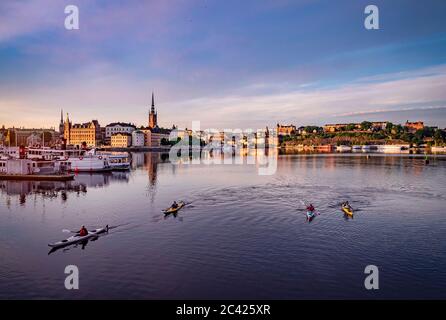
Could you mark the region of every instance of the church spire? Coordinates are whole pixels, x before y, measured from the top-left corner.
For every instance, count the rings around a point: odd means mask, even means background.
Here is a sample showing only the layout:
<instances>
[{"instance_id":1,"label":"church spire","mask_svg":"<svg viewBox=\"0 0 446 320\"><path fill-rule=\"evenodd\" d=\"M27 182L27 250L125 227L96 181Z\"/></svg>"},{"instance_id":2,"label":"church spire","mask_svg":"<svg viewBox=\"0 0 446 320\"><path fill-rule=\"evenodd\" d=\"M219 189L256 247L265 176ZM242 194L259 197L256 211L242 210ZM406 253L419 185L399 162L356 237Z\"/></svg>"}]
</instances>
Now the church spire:
<instances>
[{"instance_id":1,"label":"church spire","mask_svg":"<svg viewBox=\"0 0 446 320\"><path fill-rule=\"evenodd\" d=\"M157 113L155 109L154 97L154 93L152 90L152 99L151 108L149 114L149 128L154 128L158 126L157 121Z\"/></svg>"}]
</instances>

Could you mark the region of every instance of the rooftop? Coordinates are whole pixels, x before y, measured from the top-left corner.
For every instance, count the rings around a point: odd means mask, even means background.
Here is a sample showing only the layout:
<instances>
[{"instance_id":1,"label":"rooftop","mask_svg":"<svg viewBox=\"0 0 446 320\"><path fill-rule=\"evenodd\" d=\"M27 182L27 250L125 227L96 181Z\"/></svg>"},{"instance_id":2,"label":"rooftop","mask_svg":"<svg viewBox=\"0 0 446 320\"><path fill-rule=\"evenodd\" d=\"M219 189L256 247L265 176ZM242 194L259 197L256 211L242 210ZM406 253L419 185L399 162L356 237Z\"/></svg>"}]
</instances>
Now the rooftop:
<instances>
[{"instance_id":1,"label":"rooftop","mask_svg":"<svg viewBox=\"0 0 446 320\"><path fill-rule=\"evenodd\" d=\"M136 126L134 124L121 122L113 122L115 123L111 123L106 126L107 127L121 126L124 127L131 127L136 128Z\"/></svg>"}]
</instances>

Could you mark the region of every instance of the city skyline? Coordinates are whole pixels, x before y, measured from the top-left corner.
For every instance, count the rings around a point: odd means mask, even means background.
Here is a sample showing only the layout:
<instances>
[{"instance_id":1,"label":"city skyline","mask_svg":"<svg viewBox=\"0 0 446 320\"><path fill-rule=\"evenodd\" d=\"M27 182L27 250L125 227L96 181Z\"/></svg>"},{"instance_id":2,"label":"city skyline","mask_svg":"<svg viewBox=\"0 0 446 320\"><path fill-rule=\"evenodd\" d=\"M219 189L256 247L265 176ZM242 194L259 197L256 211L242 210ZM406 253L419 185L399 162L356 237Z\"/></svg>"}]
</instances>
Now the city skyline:
<instances>
[{"instance_id":1,"label":"city skyline","mask_svg":"<svg viewBox=\"0 0 446 320\"><path fill-rule=\"evenodd\" d=\"M446 128L446 29L442 14L446 8L446 4L428 0L429 5L412 1L374 1L380 10L380 30L366 30L363 25L367 1L345 2L306 1L247 1L242 4L233 2L184 1L130 1L124 5L118 1L108 1L105 7L101 1L76 1L80 14L80 30L64 30L64 4L55 4L51 1L5 1L0 4L0 97L1 125L8 127L57 127L60 108L68 111L75 122L86 122L96 118L103 124L119 121L145 124L153 90L156 95L160 126L169 128L173 124L189 128L193 120L200 120L203 128L261 128L281 123L322 125L326 123L387 120L397 123L420 120L430 125Z\"/></svg>"}]
</instances>

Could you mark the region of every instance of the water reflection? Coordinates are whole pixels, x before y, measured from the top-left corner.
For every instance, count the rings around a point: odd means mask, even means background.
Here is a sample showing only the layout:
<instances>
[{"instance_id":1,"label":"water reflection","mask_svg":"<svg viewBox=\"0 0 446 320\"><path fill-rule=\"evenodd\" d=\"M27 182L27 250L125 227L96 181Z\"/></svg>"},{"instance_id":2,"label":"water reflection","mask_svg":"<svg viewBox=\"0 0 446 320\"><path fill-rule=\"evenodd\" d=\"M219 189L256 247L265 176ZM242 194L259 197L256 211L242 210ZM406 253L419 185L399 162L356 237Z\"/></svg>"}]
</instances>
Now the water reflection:
<instances>
[{"instance_id":1,"label":"water reflection","mask_svg":"<svg viewBox=\"0 0 446 320\"><path fill-rule=\"evenodd\" d=\"M39 196L44 199L49 199L60 198L64 203L68 200L70 192L71 193L79 196L87 193L87 188L103 188L108 186L112 182L120 182L129 183L129 172L118 171L120 172L98 173L84 173L76 175L74 180L65 182L59 181L25 181L3 180L0 181L0 194L5 195L8 200L6 202L8 209L11 203L10 198L13 197L17 197L21 206L26 204L27 198L32 195Z\"/></svg>"},{"instance_id":2,"label":"water reflection","mask_svg":"<svg viewBox=\"0 0 446 320\"><path fill-rule=\"evenodd\" d=\"M231 164L248 166L253 165L258 169L273 159L277 162L277 173L297 170L304 172L322 168L327 173L347 168L366 173L368 168L382 172L395 171L420 177L427 168L440 165L446 158L439 155L430 156L431 161L427 163L424 158L413 155L389 155L355 154L301 154L280 155L280 161L277 160L281 151L274 149L257 150L247 149L240 149L227 152L216 150L191 152L180 162L180 166L173 164L164 168L170 168L174 176L184 163L192 166L196 164L216 164L220 165ZM5 196L7 208L11 206L11 199L17 198L20 205L25 205L29 196L39 196L43 199L60 198L63 202L67 202L70 194L77 196L86 195L88 188L106 188L112 183L118 183L129 184L133 171L138 170L146 171L148 177L146 190L153 203L157 190L157 183L159 172L159 166L170 163L168 153L132 153L131 162L132 171L117 171L101 173L78 173L73 181L63 182L28 181L0 181L0 194Z\"/></svg>"},{"instance_id":3,"label":"water reflection","mask_svg":"<svg viewBox=\"0 0 446 320\"><path fill-rule=\"evenodd\" d=\"M90 173L77 173L73 181L60 182L58 181L24 181L0 180L0 194L6 198L6 205L10 209L11 199L17 198L20 205L25 205L29 196L39 196L43 199L50 199L59 198L65 203L68 199L70 194L77 196L86 194L89 188L106 188L112 183L129 183L131 174L129 171L111 171L113 172ZM139 169L146 170L148 175L149 189L152 194L155 190L158 172L158 164L168 162L168 154L162 153L132 153L131 169L135 170Z\"/></svg>"},{"instance_id":4,"label":"water reflection","mask_svg":"<svg viewBox=\"0 0 446 320\"><path fill-rule=\"evenodd\" d=\"M48 298L69 299L73 296L60 283L60 272L69 264L77 264L83 271L83 289L78 292L78 298L105 299L139 298L163 299L224 298L267 299L328 298L337 299L370 297L362 285L364 264L373 263L386 270L386 278L390 283L374 295L378 298L443 298L446 266L446 220L444 214L446 188L444 183L445 161L432 157L426 166L423 158L416 159L405 156L327 155L283 155L278 158L276 175L259 176L256 165L171 165L166 155L138 153L133 156L132 170L126 173L82 174L69 183L21 182L1 182L0 213L0 298ZM127 224L97 242L81 243L48 256L48 244L71 235L60 231L86 225L88 229L104 226ZM162 212L175 198L191 203L177 215L164 216ZM353 220L343 215L340 204L348 200L357 214ZM305 204L312 202L320 215L307 223ZM42 201L38 193L57 192L59 199ZM2 210L12 198L14 205L13 210ZM156 202L149 202L156 190ZM31 205L36 196L39 200L36 206ZM26 205L19 206L18 201L27 201ZM415 279L424 286L413 285Z\"/></svg>"}]
</instances>

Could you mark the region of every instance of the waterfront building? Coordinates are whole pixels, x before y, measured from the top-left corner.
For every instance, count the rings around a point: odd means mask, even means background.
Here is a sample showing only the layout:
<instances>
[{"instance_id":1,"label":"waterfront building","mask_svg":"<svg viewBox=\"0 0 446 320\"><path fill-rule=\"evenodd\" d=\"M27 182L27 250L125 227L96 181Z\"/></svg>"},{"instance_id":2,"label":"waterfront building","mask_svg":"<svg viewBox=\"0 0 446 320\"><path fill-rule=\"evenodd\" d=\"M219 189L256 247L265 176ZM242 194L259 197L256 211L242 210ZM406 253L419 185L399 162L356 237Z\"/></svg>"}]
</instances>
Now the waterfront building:
<instances>
[{"instance_id":1,"label":"waterfront building","mask_svg":"<svg viewBox=\"0 0 446 320\"><path fill-rule=\"evenodd\" d=\"M56 140L57 132L53 129L41 129L29 128L31 129L23 128L10 128L3 131L4 139L3 144L6 146L34 146L38 144L42 146L53 146Z\"/></svg>"},{"instance_id":2,"label":"waterfront building","mask_svg":"<svg viewBox=\"0 0 446 320\"><path fill-rule=\"evenodd\" d=\"M93 120L89 122L81 124L72 124L67 113L66 120L64 124L64 136L67 145L81 146L85 143L87 147L95 147L100 145L102 138L101 132L101 128L97 120Z\"/></svg>"},{"instance_id":3,"label":"waterfront building","mask_svg":"<svg viewBox=\"0 0 446 320\"><path fill-rule=\"evenodd\" d=\"M0 130L0 146L8 146L10 143L9 130L6 129L4 124Z\"/></svg>"},{"instance_id":4,"label":"waterfront building","mask_svg":"<svg viewBox=\"0 0 446 320\"><path fill-rule=\"evenodd\" d=\"M27 137L26 142L26 146L41 146L42 144L42 139L40 135L34 132L34 133Z\"/></svg>"},{"instance_id":5,"label":"waterfront building","mask_svg":"<svg viewBox=\"0 0 446 320\"><path fill-rule=\"evenodd\" d=\"M126 148L132 145L132 135L128 133L116 133L118 134L113 134L111 137L111 145L112 147L121 148Z\"/></svg>"},{"instance_id":6,"label":"waterfront building","mask_svg":"<svg viewBox=\"0 0 446 320\"><path fill-rule=\"evenodd\" d=\"M132 146L136 147L140 147L145 146L145 134L143 131L139 130L136 130L132 132Z\"/></svg>"},{"instance_id":7,"label":"waterfront building","mask_svg":"<svg viewBox=\"0 0 446 320\"><path fill-rule=\"evenodd\" d=\"M277 124L277 135L280 136L287 136L294 135L296 132L296 126L292 125L283 125Z\"/></svg>"},{"instance_id":8,"label":"waterfront building","mask_svg":"<svg viewBox=\"0 0 446 320\"><path fill-rule=\"evenodd\" d=\"M169 129L162 128L156 127L158 128L146 128L140 129L145 135L145 146L152 147L160 147L162 144L162 140L169 141L169 138L171 130Z\"/></svg>"},{"instance_id":9,"label":"waterfront building","mask_svg":"<svg viewBox=\"0 0 446 320\"><path fill-rule=\"evenodd\" d=\"M357 132L362 131L366 131L362 127L362 123L342 123L338 124L327 124L323 126L323 131L325 132L329 132L331 133L339 131L355 131ZM370 127L371 130L383 130L387 127L388 121L381 121L379 122L370 122L371 126Z\"/></svg>"},{"instance_id":10,"label":"waterfront building","mask_svg":"<svg viewBox=\"0 0 446 320\"><path fill-rule=\"evenodd\" d=\"M352 126L354 129L355 130L360 130L361 128L361 124L359 123L342 123L340 124L327 124L323 126L323 127L324 132L329 132L346 131L347 128Z\"/></svg>"},{"instance_id":11,"label":"waterfront building","mask_svg":"<svg viewBox=\"0 0 446 320\"><path fill-rule=\"evenodd\" d=\"M424 128L424 122L421 121L413 122L406 121L405 125L404 125L409 131L410 132L415 132Z\"/></svg>"},{"instance_id":12,"label":"waterfront building","mask_svg":"<svg viewBox=\"0 0 446 320\"><path fill-rule=\"evenodd\" d=\"M132 132L136 130L136 126L134 124L119 122L114 122L116 123L111 123L106 126L105 129L105 137L104 139L106 144L109 144L111 140L111 136L114 134L121 133L125 133L132 134Z\"/></svg>"},{"instance_id":13,"label":"waterfront building","mask_svg":"<svg viewBox=\"0 0 446 320\"><path fill-rule=\"evenodd\" d=\"M383 121L381 122L372 122L372 128L376 130L384 130L389 122L387 121Z\"/></svg>"}]
</instances>

